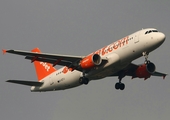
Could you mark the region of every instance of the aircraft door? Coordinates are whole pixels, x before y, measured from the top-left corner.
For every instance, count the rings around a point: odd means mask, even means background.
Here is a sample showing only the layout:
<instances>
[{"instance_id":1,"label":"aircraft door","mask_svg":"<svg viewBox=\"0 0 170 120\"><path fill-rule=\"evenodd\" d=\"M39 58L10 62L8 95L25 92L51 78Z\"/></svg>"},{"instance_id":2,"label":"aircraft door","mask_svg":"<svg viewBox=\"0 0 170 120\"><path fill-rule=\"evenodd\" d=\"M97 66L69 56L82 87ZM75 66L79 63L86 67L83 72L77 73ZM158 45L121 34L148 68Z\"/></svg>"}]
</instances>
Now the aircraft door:
<instances>
[{"instance_id":1,"label":"aircraft door","mask_svg":"<svg viewBox=\"0 0 170 120\"><path fill-rule=\"evenodd\" d=\"M136 34L135 32L134 38L134 42L135 44L139 42L139 32L137 32Z\"/></svg>"},{"instance_id":2,"label":"aircraft door","mask_svg":"<svg viewBox=\"0 0 170 120\"><path fill-rule=\"evenodd\" d=\"M51 76L49 78L49 82L50 86L54 84L54 82Z\"/></svg>"}]
</instances>

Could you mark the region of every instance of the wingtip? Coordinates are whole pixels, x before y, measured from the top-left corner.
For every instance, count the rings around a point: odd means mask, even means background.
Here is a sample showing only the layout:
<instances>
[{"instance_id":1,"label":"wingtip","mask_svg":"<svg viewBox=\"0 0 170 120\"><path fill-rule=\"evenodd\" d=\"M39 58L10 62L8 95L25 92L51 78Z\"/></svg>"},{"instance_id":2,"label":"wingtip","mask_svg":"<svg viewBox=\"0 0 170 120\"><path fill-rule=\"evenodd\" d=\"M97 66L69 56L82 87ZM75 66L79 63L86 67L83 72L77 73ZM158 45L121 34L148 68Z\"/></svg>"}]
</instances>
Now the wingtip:
<instances>
[{"instance_id":1,"label":"wingtip","mask_svg":"<svg viewBox=\"0 0 170 120\"><path fill-rule=\"evenodd\" d=\"M6 82L10 82L12 81L8 79L7 81L6 79Z\"/></svg>"},{"instance_id":2,"label":"wingtip","mask_svg":"<svg viewBox=\"0 0 170 120\"><path fill-rule=\"evenodd\" d=\"M33 52L40 53L41 51L38 47L31 50L31 52Z\"/></svg>"},{"instance_id":3,"label":"wingtip","mask_svg":"<svg viewBox=\"0 0 170 120\"><path fill-rule=\"evenodd\" d=\"M164 80L167 75L164 75L163 78Z\"/></svg>"},{"instance_id":4,"label":"wingtip","mask_svg":"<svg viewBox=\"0 0 170 120\"><path fill-rule=\"evenodd\" d=\"M3 49L2 50L3 55L6 54L7 50Z\"/></svg>"}]
</instances>

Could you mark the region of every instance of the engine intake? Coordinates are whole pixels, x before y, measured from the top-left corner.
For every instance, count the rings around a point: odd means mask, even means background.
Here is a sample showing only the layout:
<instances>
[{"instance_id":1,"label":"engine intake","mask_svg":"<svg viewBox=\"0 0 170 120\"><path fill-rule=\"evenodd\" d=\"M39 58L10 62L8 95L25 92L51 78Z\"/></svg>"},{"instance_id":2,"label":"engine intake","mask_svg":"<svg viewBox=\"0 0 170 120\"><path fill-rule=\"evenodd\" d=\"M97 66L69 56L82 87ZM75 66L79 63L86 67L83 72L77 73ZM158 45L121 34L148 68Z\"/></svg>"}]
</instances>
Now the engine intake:
<instances>
[{"instance_id":1,"label":"engine intake","mask_svg":"<svg viewBox=\"0 0 170 120\"><path fill-rule=\"evenodd\" d=\"M90 55L84 58L80 61L80 64L81 68L86 69L90 69L96 66L101 64L102 60L100 56L101 55L95 54L91 54L93 55Z\"/></svg>"},{"instance_id":2,"label":"engine intake","mask_svg":"<svg viewBox=\"0 0 170 120\"><path fill-rule=\"evenodd\" d=\"M152 74L153 73L155 72L156 68L156 66L151 62L147 64L146 67L148 72Z\"/></svg>"}]
</instances>

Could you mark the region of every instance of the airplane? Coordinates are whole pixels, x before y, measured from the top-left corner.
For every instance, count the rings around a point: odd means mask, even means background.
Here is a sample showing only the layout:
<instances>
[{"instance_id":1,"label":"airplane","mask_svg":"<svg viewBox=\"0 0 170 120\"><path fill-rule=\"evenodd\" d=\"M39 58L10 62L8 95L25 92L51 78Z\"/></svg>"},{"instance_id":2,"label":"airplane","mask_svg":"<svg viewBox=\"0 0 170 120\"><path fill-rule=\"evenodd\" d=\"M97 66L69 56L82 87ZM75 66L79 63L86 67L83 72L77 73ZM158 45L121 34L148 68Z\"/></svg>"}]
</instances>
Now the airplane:
<instances>
[{"instance_id":1,"label":"airplane","mask_svg":"<svg viewBox=\"0 0 170 120\"><path fill-rule=\"evenodd\" d=\"M86 85L92 80L97 80L102 79L106 77L112 77L117 76L119 81L115 85L115 89L120 90L125 90L125 85L121 80L126 76L131 76L133 80L133 78L142 78L145 80L153 76L157 76L165 78L167 74L158 72L156 71L156 67L154 63L149 61L148 58L149 53L158 48L165 40L165 34L153 28L147 28L138 31L125 37L110 44L86 56L78 56L57 54L41 53L40 48L35 48L31 51L13 50L12 49L6 50L4 49L2 50L3 54L8 53L20 55L25 56L25 59L31 60L31 63L34 63L35 68L38 80L38 81L13 80L6 80L8 82L25 85L31 86L31 92L39 92L52 91L63 90L72 88L77 87L81 85ZM143 64L137 65L131 62L134 60L143 56L145 59ZM55 67L56 65L60 65L64 67L57 70Z\"/></svg>"}]
</instances>

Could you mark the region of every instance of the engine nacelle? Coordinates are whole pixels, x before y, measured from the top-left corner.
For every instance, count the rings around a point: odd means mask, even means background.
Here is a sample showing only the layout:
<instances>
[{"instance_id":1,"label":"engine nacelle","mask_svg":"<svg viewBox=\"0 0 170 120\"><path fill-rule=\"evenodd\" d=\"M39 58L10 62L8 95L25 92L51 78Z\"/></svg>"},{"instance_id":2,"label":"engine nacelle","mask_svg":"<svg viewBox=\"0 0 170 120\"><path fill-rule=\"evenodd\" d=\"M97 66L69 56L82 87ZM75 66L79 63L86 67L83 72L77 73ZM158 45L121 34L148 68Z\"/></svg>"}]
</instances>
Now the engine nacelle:
<instances>
[{"instance_id":1,"label":"engine nacelle","mask_svg":"<svg viewBox=\"0 0 170 120\"><path fill-rule=\"evenodd\" d=\"M156 68L154 64L151 62L147 64L143 64L138 67L135 73L136 75L136 77L143 78L146 80L148 78L150 78L151 74L153 74L154 73Z\"/></svg>"},{"instance_id":2,"label":"engine nacelle","mask_svg":"<svg viewBox=\"0 0 170 120\"><path fill-rule=\"evenodd\" d=\"M81 68L85 69L89 69L101 64L102 60L100 56L101 55L95 54L91 54L93 55L90 55L84 58L80 61L80 64Z\"/></svg>"}]
</instances>

